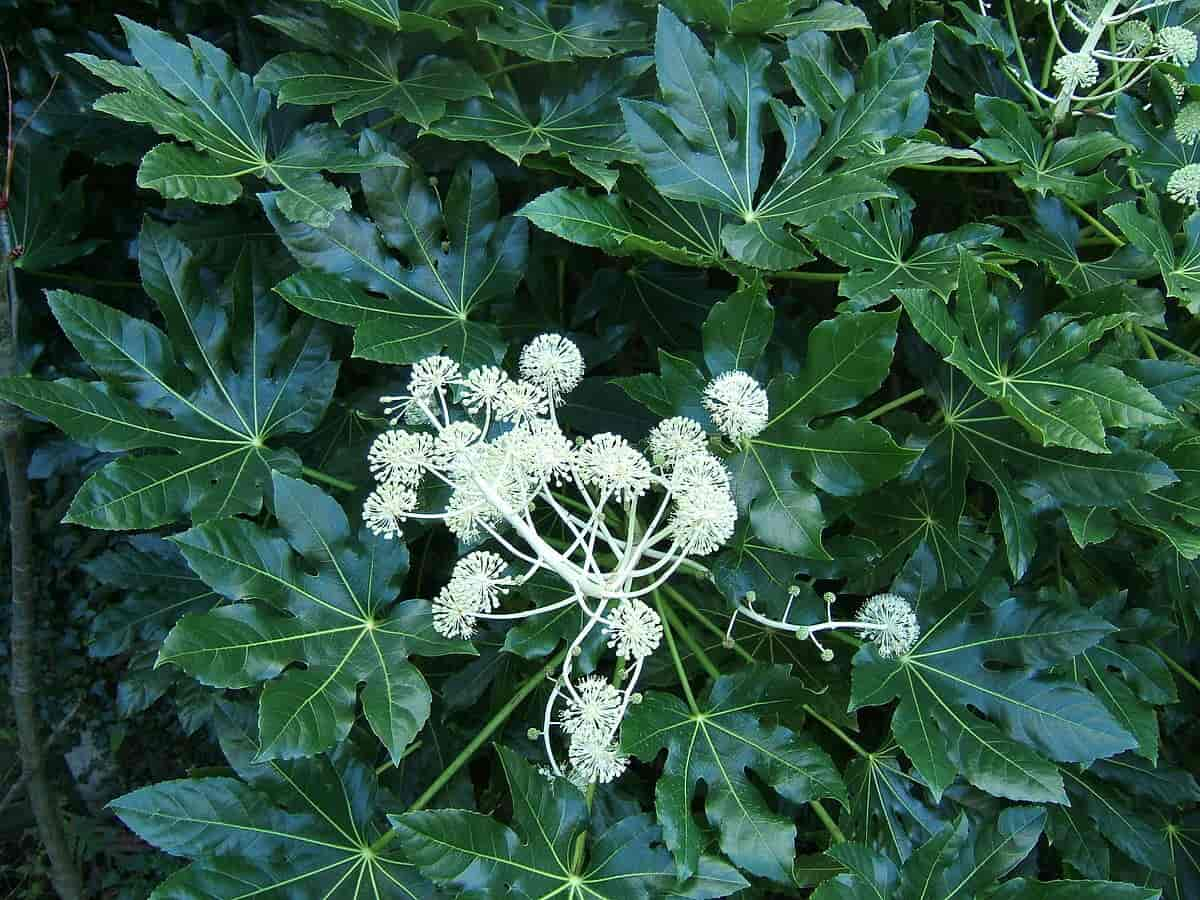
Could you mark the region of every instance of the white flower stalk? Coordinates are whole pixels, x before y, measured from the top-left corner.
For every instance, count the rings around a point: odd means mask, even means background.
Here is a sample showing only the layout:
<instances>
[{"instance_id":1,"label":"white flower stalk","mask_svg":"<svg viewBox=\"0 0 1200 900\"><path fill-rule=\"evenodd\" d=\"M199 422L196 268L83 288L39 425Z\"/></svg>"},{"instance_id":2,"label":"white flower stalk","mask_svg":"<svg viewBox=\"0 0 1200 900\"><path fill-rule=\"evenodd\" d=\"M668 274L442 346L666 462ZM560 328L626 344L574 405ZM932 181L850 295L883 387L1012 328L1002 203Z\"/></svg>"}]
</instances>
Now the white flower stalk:
<instances>
[{"instance_id":1,"label":"white flower stalk","mask_svg":"<svg viewBox=\"0 0 1200 900\"><path fill-rule=\"evenodd\" d=\"M418 499L414 490L399 482L385 482L370 494L364 504L363 518L367 528L389 540L402 536L402 524L417 505Z\"/></svg>"},{"instance_id":2,"label":"white flower stalk","mask_svg":"<svg viewBox=\"0 0 1200 900\"><path fill-rule=\"evenodd\" d=\"M706 450L706 436L701 426L692 419L680 416L664 420L651 430L647 442L652 461L657 465L668 471L673 470L678 462L704 454Z\"/></svg>"},{"instance_id":3,"label":"white flower stalk","mask_svg":"<svg viewBox=\"0 0 1200 900\"><path fill-rule=\"evenodd\" d=\"M478 609L475 604L448 585L442 589L432 603L433 625L438 632L449 638L469 639L475 634Z\"/></svg>"},{"instance_id":4,"label":"white flower stalk","mask_svg":"<svg viewBox=\"0 0 1200 900\"><path fill-rule=\"evenodd\" d=\"M780 619L773 619L758 612L754 607L755 597L752 593L747 595L744 603L739 604L732 617L729 628L730 633L739 614L760 625L795 634L800 640L813 642L824 662L832 661L834 654L832 650L823 646L817 636L822 632L839 630L856 631L860 639L873 642L883 658L896 658L909 653L916 645L920 635L920 629L915 612L908 600L897 594L885 593L872 596L860 608L853 620L841 621L833 619L832 610L837 597L831 592L825 593L826 621L809 624L797 624L787 621L792 602L799 593L798 587L789 592L789 601Z\"/></svg>"},{"instance_id":5,"label":"white flower stalk","mask_svg":"<svg viewBox=\"0 0 1200 900\"><path fill-rule=\"evenodd\" d=\"M578 468L584 483L597 488L601 496L614 496L626 503L644 494L650 486L652 473L650 463L622 437L608 433L602 433L591 438L580 447L578 453Z\"/></svg>"},{"instance_id":6,"label":"white flower stalk","mask_svg":"<svg viewBox=\"0 0 1200 900\"><path fill-rule=\"evenodd\" d=\"M584 364L577 347L562 335L541 335L523 349L516 381L498 367L484 366L464 372L448 357L434 356L414 364L407 394L383 398L396 428L377 437L368 454L368 464L379 484L363 506L364 525L384 538L398 538L407 520L440 520L461 542L488 544L462 557L432 603L433 627L445 637L470 639L484 623L518 620L576 607L581 626L569 648L544 711L541 733L553 774L565 774L555 756L555 731L567 744L570 777L586 783L617 778L629 761L617 751L617 732L647 658L659 649L664 631L658 614L641 599L655 592L691 557L715 552L733 533L737 516L728 470L706 449L707 437L699 424L681 416L658 424L648 438L649 457L620 436L605 433L572 442L559 425L555 411L583 378ZM712 384L706 400L719 426L733 439L759 433L767 419L766 392L746 374L730 373ZM574 670L583 642L599 628L613 656L625 665L621 687L598 675L577 678ZM532 591L533 608L504 609L510 591L536 574L563 582L567 589L548 600ZM420 498L435 507L418 510Z\"/></svg>"},{"instance_id":7,"label":"white flower stalk","mask_svg":"<svg viewBox=\"0 0 1200 900\"><path fill-rule=\"evenodd\" d=\"M1118 47L1125 52L1140 53L1149 49L1154 41L1153 31L1149 25L1142 21L1132 20L1124 23L1118 28L1117 33Z\"/></svg>"},{"instance_id":8,"label":"white flower stalk","mask_svg":"<svg viewBox=\"0 0 1200 900\"><path fill-rule=\"evenodd\" d=\"M740 371L730 371L711 381L705 388L702 401L718 429L727 437L736 443L759 434L766 427L768 420L768 398L765 390L749 375Z\"/></svg>"},{"instance_id":9,"label":"white flower stalk","mask_svg":"<svg viewBox=\"0 0 1200 900\"><path fill-rule=\"evenodd\" d=\"M457 593L477 611L490 611L497 608L501 599L513 584L513 579L505 577L506 561L498 554L486 551L478 551L469 554L458 561L454 567L448 589Z\"/></svg>"}]
</instances>

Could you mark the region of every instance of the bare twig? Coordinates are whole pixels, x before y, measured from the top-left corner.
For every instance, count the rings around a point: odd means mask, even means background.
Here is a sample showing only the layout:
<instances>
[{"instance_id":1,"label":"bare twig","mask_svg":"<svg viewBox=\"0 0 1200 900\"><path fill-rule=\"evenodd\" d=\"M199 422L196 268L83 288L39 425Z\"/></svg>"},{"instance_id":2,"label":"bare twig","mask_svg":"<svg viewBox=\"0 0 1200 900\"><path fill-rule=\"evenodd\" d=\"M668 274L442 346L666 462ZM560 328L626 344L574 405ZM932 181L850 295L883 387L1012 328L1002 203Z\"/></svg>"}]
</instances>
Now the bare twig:
<instances>
[{"instance_id":1,"label":"bare twig","mask_svg":"<svg viewBox=\"0 0 1200 900\"><path fill-rule=\"evenodd\" d=\"M73 720L82 705L84 699L80 698L57 724L47 737L42 748L43 756L47 753ZM29 782L29 772L22 771L0 801L0 817L19 796L21 792Z\"/></svg>"}]
</instances>

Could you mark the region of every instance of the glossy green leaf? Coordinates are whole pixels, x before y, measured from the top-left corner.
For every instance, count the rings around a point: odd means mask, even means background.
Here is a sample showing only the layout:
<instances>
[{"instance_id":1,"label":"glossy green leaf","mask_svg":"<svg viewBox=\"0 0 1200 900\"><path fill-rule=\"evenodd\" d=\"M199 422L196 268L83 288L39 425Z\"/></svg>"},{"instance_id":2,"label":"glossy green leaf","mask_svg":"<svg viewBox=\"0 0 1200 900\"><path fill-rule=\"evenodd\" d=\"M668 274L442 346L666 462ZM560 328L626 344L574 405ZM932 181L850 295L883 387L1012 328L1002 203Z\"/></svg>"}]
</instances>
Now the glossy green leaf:
<instances>
[{"instance_id":1,"label":"glossy green leaf","mask_svg":"<svg viewBox=\"0 0 1200 900\"><path fill-rule=\"evenodd\" d=\"M974 249L997 238L1001 230L993 226L966 226L951 233L928 235L913 247L912 222L913 201L904 199L894 202L881 199L826 218L804 231L822 253L851 272L839 282L839 294L847 298L852 308L861 309L878 305L907 291L931 291L946 301L957 286L960 249Z\"/></svg>"},{"instance_id":2,"label":"glossy green leaf","mask_svg":"<svg viewBox=\"0 0 1200 900\"><path fill-rule=\"evenodd\" d=\"M326 410L338 373L326 334L309 320L289 321L284 308L268 291L273 265L251 248L244 252L214 304L202 287L194 254L164 227L148 223L141 233L140 259L144 285L166 320L168 333L84 296L61 291L51 295L51 307L65 333L102 381L9 379L0 386L5 398L50 419L79 441L109 452L152 448L160 452L124 455L95 473L82 485L67 514L68 521L102 529L148 529L190 516L195 522L259 510L273 471L298 473L299 461L293 451L277 447L278 437L313 430Z\"/></svg>"},{"instance_id":3,"label":"glossy green leaf","mask_svg":"<svg viewBox=\"0 0 1200 900\"><path fill-rule=\"evenodd\" d=\"M1045 670L1091 647L1114 629L1111 624L1079 609L1040 608L1012 597L993 610L975 613L969 596L927 625L916 648L897 660L885 660L866 647L855 656L852 709L900 699L893 724L897 740L935 793L946 787L959 771L971 784L994 795L1021 801L1066 802L1062 777L1050 760L1065 762L1089 761L1113 755L1136 745L1136 741L1093 694L1069 680L1049 675Z\"/></svg>"},{"instance_id":4,"label":"glossy green leaf","mask_svg":"<svg viewBox=\"0 0 1200 900\"><path fill-rule=\"evenodd\" d=\"M274 288L284 299L306 313L355 328L355 355L379 361L405 364L444 351L466 365L496 362L504 354L495 325L471 319L471 314L492 300L510 296L523 277L527 251L527 229L524 221L500 216L497 186L489 169L481 163L464 164L457 170L443 201L413 162L407 167L375 170L361 176L372 219L355 213L339 213L329 229L319 230L290 220L279 212L279 193L261 195L263 205L277 232L303 269Z\"/></svg>"},{"instance_id":5,"label":"glossy green leaf","mask_svg":"<svg viewBox=\"0 0 1200 900\"><path fill-rule=\"evenodd\" d=\"M501 0L492 20L477 28L479 39L544 62L559 62L580 57L608 57L646 48L648 44L647 26L638 19L636 10L617 0L589 0L570 4L566 9L547 0Z\"/></svg>"},{"instance_id":6,"label":"glossy green leaf","mask_svg":"<svg viewBox=\"0 0 1200 900\"><path fill-rule=\"evenodd\" d=\"M499 746L497 752L513 799L512 827L486 816L462 810L414 812L391 816L405 852L427 877L447 888L487 896L516 891L529 898L564 892L614 900L647 900L655 896L723 897L748 885L730 866L706 856L692 877L679 884L669 855L658 844L661 832L648 815L636 815L617 822L602 834L589 834L583 793L563 778L546 778L512 751ZM582 839L583 853L576 852Z\"/></svg>"},{"instance_id":7,"label":"glossy green leaf","mask_svg":"<svg viewBox=\"0 0 1200 900\"><path fill-rule=\"evenodd\" d=\"M193 35L185 47L166 34L122 17L121 21L130 51L139 66L126 66L88 54L73 54L92 74L123 90L98 99L96 109L126 121L150 125L156 132L191 145L163 144L146 154L137 181L173 199L186 198L202 203L230 204L243 194L242 177L254 174L280 187L281 208L292 221L327 227L337 212L351 207L348 193L323 177L320 172L360 172L379 167L404 165L400 159L362 144L357 148L348 136L320 123L294 131L283 141L271 130L270 94L254 86L249 76L237 69L230 57L217 47Z\"/></svg>"},{"instance_id":8,"label":"glossy green leaf","mask_svg":"<svg viewBox=\"0 0 1200 900\"><path fill-rule=\"evenodd\" d=\"M722 244L738 262L767 269L796 266L808 255L786 225L803 226L869 198L894 195L878 178L856 172L852 162L834 169L834 162L854 155L854 148L865 141L912 135L922 123L928 104L921 90L930 70L930 32L915 32L884 45L869 58L858 92L843 105L823 133L817 115L806 109L791 109L770 97L764 74L770 58L765 48L735 37L718 40L715 55L710 56L697 37L666 8L660 9L655 51L661 102L623 100L626 123L639 164L662 196L710 207L733 217L721 231ZM760 194L763 154L764 113L768 107L787 144L785 159L775 181Z\"/></svg>"},{"instance_id":9,"label":"glossy green leaf","mask_svg":"<svg viewBox=\"0 0 1200 900\"><path fill-rule=\"evenodd\" d=\"M350 750L308 760L251 764L237 743L253 743L253 736L233 735L236 725L222 724L222 739L241 778L211 776L162 782L119 797L109 806L124 823L145 841L168 853L189 858L191 864L170 876L151 896L231 900L249 895L345 898L433 898L434 890L394 846L368 854L364 852L387 828L370 809L378 787L373 769Z\"/></svg>"},{"instance_id":10,"label":"glossy green leaf","mask_svg":"<svg viewBox=\"0 0 1200 900\"><path fill-rule=\"evenodd\" d=\"M621 730L622 749L648 762L665 748L668 754L665 768L655 787L655 805L667 845L673 852L682 877L699 871L706 832L714 828L722 852L746 871L789 884L796 830L791 819L774 811L748 773L752 772L775 793L795 803L829 796L846 802L845 786L828 756L809 738L769 720L805 693L782 667L746 671L718 679L692 710L674 694L651 693L628 713ZM699 782L705 783L704 826L699 825L692 810Z\"/></svg>"},{"instance_id":11,"label":"glossy green leaf","mask_svg":"<svg viewBox=\"0 0 1200 900\"><path fill-rule=\"evenodd\" d=\"M618 176L609 166L615 161L629 159L632 151L623 126L618 100L636 92L638 82L651 65L650 58L639 56L600 62L575 64L565 77L556 77L548 86L542 78L519 81L522 91L498 87L493 95L476 96L454 104L431 126L431 132L445 139L462 142L483 142L519 164L528 155L544 152L565 159L587 177L611 190Z\"/></svg>"},{"instance_id":12,"label":"glossy green leaf","mask_svg":"<svg viewBox=\"0 0 1200 900\"><path fill-rule=\"evenodd\" d=\"M159 664L173 663L209 686L244 687L266 680L259 709L260 760L296 758L328 751L346 738L355 716L357 686L364 682L363 705L367 721L397 762L428 717L431 699L427 684L406 657L469 652L469 645L444 639L434 631L429 603L415 599L395 603L407 565L407 552L367 532L354 536L340 506L317 488L285 476L274 477L274 510L287 538L277 537L243 519L224 519L199 526L173 538L202 580L235 603L213 613L185 616L169 634L159 654ZM304 662L304 669L288 668L292 662Z\"/></svg>"}]
</instances>

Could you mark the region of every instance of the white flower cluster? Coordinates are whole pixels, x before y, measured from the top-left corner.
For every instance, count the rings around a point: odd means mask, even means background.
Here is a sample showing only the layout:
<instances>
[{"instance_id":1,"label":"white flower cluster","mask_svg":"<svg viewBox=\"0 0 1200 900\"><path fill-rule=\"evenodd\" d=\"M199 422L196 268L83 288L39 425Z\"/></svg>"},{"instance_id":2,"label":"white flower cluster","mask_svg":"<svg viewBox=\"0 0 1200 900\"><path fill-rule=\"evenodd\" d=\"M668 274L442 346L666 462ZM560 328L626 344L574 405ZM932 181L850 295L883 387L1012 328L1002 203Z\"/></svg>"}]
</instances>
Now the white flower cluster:
<instances>
[{"instance_id":1,"label":"white flower cluster","mask_svg":"<svg viewBox=\"0 0 1200 900\"><path fill-rule=\"evenodd\" d=\"M1045 0L1043 5L1052 42L1051 52L1058 57L1050 71L1059 87L1056 95L1050 93L1026 71L1005 62L1008 73L1028 97L1043 100L1051 105L1054 119L1060 120L1071 112L1112 118L1112 114L1101 111L1108 101L1147 78L1160 62L1187 68L1198 58L1197 36L1188 27L1169 25L1154 29L1145 17L1147 13L1174 5L1179 0ZM1083 35L1082 43L1073 49L1064 40L1064 25ZM1102 71L1107 75L1101 84Z\"/></svg>"},{"instance_id":2,"label":"white flower cluster","mask_svg":"<svg viewBox=\"0 0 1200 900\"><path fill-rule=\"evenodd\" d=\"M563 774L554 753L550 732L558 727L568 740L569 776L580 782L610 781L628 765L618 748L617 733L646 659L658 649L664 633L658 613L640 598L655 593L688 558L713 553L731 538L738 517L727 469L709 450L702 425L685 417L668 418L651 429L645 453L617 434L603 433L572 441L561 429L556 412L567 395L582 382L585 365L577 345L561 335L543 334L533 339L520 353L518 380L494 365L464 371L447 356L432 356L414 364L406 394L382 398L393 426L371 444L367 462L378 483L362 507L366 527L388 539L399 538L407 520L440 520L463 543L491 544L495 549L477 549L461 558L433 602L433 626L443 636L467 639L474 635L481 621L521 619L578 606L583 624L566 655L546 708L542 734L553 773ZM702 399L715 424L730 440L741 441L760 432L768 421L767 393L747 374L732 371L709 384ZM598 675L576 678L572 669L583 642L598 627L620 663L624 688ZM538 572L549 572L567 585L567 598L520 611L499 612L507 593Z\"/></svg>"}]
</instances>

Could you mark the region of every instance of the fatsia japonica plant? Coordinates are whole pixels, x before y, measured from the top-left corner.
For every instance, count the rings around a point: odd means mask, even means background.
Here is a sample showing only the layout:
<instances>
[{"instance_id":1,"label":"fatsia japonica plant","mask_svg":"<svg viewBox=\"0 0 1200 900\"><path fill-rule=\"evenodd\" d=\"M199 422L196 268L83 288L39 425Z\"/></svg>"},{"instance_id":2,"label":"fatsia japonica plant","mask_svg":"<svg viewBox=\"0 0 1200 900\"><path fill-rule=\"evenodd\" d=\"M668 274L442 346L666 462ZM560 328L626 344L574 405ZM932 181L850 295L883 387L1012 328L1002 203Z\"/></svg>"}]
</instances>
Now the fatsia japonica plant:
<instances>
[{"instance_id":1,"label":"fatsia japonica plant","mask_svg":"<svg viewBox=\"0 0 1200 900\"><path fill-rule=\"evenodd\" d=\"M166 22L115 21L124 39L82 49L64 62L86 121L128 136L128 152L105 158L145 206L130 255L144 295L49 271L89 250L73 211L37 228L78 192L14 193L0 212L8 271L41 331L0 389L66 465L34 460L73 488L62 522L95 533L83 570L98 586L92 656L127 661L122 712L134 717L168 694L186 732L211 742L211 758L173 760L172 777L113 798L109 808L141 840L184 860L153 897L449 897L1178 900L1200 896L1196 632L1200 625L1200 4L1194 0L878 0L578 0L281 0L229 4L237 16L180 34Z\"/></svg>"}]
</instances>

